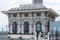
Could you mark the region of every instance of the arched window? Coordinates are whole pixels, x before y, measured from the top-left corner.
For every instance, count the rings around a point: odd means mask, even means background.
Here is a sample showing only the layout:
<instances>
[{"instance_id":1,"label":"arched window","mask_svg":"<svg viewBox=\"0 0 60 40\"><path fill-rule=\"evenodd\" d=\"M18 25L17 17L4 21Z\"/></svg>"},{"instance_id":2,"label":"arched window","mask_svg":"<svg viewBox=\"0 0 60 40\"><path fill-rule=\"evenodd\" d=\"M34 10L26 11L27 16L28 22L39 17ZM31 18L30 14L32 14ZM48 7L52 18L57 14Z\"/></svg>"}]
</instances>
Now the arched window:
<instances>
[{"instance_id":1,"label":"arched window","mask_svg":"<svg viewBox=\"0 0 60 40\"><path fill-rule=\"evenodd\" d=\"M29 34L29 23L28 22L24 22L24 34Z\"/></svg>"},{"instance_id":2,"label":"arched window","mask_svg":"<svg viewBox=\"0 0 60 40\"><path fill-rule=\"evenodd\" d=\"M41 31L42 33L41 22L39 20L36 24L36 32L40 32Z\"/></svg>"},{"instance_id":3,"label":"arched window","mask_svg":"<svg viewBox=\"0 0 60 40\"><path fill-rule=\"evenodd\" d=\"M17 23L15 22L13 22L12 27L12 33L15 34L17 33Z\"/></svg>"}]
</instances>

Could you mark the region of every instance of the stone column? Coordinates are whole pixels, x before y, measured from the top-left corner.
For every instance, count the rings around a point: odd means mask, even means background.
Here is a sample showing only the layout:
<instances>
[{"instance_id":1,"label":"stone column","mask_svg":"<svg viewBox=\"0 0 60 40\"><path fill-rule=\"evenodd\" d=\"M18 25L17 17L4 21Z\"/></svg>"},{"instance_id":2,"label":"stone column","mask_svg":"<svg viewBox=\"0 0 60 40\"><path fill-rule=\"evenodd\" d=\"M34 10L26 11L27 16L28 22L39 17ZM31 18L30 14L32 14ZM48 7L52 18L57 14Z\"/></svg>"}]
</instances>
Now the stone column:
<instances>
[{"instance_id":1,"label":"stone column","mask_svg":"<svg viewBox=\"0 0 60 40\"><path fill-rule=\"evenodd\" d=\"M20 25L20 33L22 33L22 27Z\"/></svg>"},{"instance_id":2,"label":"stone column","mask_svg":"<svg viewBox=\"0 0 60 40\"><path fill-rule=\"evenodd\" d=\"M8 31L10 34L10 26L9 24Z\"/></svg>"},{"instance_id":3,"label":"stone column","mask_svg":"<svg viewBox=\"0 0 60 40\"><path fill-rule=\"evenodd\" d=\"M34 26L31 27L31 32L34 33Z\"/></svg>"},{"instance_id":4,"label":"stone column","mask_svg":"<svg viewBox=\"0 0 60 40\"><path fill-rule=\"evenodd\" d=\"M42 32L45 32L45 28L43 24L42 27Z\"/></svg>"},{"instance_id":5,"label":"stone column","mask_svg":"<svg viewBox=\"0 0 60 40\"><path fill-rule=\"evenodd\" d=\"M41 38L39 34L38 36L38 40L41 40Z\"/></svg>"},{"instance_id":6,"label":"stone column","mask_svg":"<svg viewBox=\"0 0 60 40\"><path fill-rule=\"evenodd\" d=\"M20 26L18 24L17 32L19 35L20 31Z\"/></svg>"},{"instance_id":7,"label":"stone column","mask_svg":"<svg viewBox=\"0 0 60 40\"><path fill-rule=\"evenodd\" d=\"M33 33L32 32L32 28L30 24L29 26L29 34Z\"/></svg>"},{"instance_id":8,"label":"stone column","mask_svg":"<svg viewBox=\"0 0 60 40\"><path fill-rule=\"evenodd\" d=\"M41 31L38 36L38 40L42 40L41 37Z\"/></svg>"},{"instance_id":9,"label":"stone column","mask_svg":"<svg viewBox=\"0 0 60 40\"><path fill-rule=\"evenodd\" d=\"M22 24L22 35L24 33L24 29Z\"/></svg>"},{"instance_id":10,"label":"stone column","mask_svg":"<svg viewBox=\"0 0 60 40\"><path fill-rule=\"evenodd\" d=\"M36 34L36 28L34 24L34 32L32 33Z\"/></svg>"},{"instance_id":11,"label":"stone column","mask_svg":"<svg viewBox=\"0 0 60 40\"><path fill-rule=\"evenodd\" d=\"M37 40L36 34L34 37L34 40Z\"/></svg>"},{"instance_id":12,"label":"stone column","mask_svg":"<svg viewBox=\"0 0 60 40\"><path fill-rule=\"evenodd\" d=\"M10 25L10 33L12 33L12 25Z\"/></svg>"}]
</instances>

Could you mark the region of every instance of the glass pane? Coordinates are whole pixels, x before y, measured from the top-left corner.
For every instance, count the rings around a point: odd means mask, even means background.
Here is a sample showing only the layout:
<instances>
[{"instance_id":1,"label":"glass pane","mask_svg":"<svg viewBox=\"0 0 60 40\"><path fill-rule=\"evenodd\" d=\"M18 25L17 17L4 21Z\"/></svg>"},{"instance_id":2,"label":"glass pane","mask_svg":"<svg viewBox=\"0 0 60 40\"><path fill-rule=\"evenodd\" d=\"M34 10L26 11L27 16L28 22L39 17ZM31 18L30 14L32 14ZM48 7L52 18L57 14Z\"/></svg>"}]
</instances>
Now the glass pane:
<instances>
[{"instance_id":1,"label":"glass pane","mask_svg":"<svg viewBox=\"0 0 60 40\"><path fill-rule=\"evenodd\" d=\"M37 28L37 30L40 30L40 28Z\"/></svg>"},{"instance_id":2,"label":"glass pane","mask_svg":"<svg viewBox=\"0 0 60 40\"><path fill-rule=\"evenodd\" d=\"M28 15L28 13L25 13L24 16L27 17Z\"/></svg>"},{"instance_id":3,"label":"glass pane","mask_svg":"<svg viewBox=\"0 0 60 40\"><path fill-rule=\"evenodd\" d=\"M24 24L24 34L29 34L29 24L30 23L26 22Z\"/></svg>"},{"instance_id":4,"label":"glass pane","mask_svg":"<svg viewBox=\"0 0 60 40\"><path fill-rule=\"evenodd\" d=\"M37 27L40 27L40 24L37 24Z\"/></svg>"},{"instance_id":5,"label":"glass pane","mask_svg":"<svg viewBox=\"0 0 60 40\"><path fill-rule=\"evenodd\" d=\"M15 22L13 22L12 26L12 30L13 34L16 34L17 32L17 23Z\"/></svg>"},{"instance_id":6,"label":"glass pane","mask_svg":"<svg viewBox=\"0 0 60 40\"><path fill-rule=\"evenodd\" d=\"M42 31L41 28L41 23L38 21L36 24L36 30L37 32Z\"/></svg>"},{"instance_id":7,"label":"glass pane","mask_svg":"<svg viewBox=\"0 0 60 40\"><path fill-rule=\"evenodd\" d=\"M16 17L17 15L18 14L13 14L13 17Z\"/></svg>"},{"instance_id":8,"label":"glass pane","mask_svg":"<svg viewBox=\"0 0 60 40\"><path fill-rule=\"evenodd\" d=\"M41 16L41 13L38 13L35 15L40 16Z\"/></svg>"}]
</instances>

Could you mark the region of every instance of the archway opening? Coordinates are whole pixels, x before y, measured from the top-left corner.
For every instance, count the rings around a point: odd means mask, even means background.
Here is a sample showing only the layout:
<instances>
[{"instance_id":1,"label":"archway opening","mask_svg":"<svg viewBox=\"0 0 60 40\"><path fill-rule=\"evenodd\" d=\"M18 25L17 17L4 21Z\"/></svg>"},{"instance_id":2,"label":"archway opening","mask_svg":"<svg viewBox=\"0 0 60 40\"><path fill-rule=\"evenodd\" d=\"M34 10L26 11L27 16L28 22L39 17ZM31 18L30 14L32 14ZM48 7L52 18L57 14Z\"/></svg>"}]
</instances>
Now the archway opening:
<instances>
[{"instance_id":1,"label":"archway opening","mask_svg":"<svg viewBox=\"0 0 60 40\"><path fill-rule=\"evenodd\" d=\"M42 25L40 21L39 20L36 24L36 32L42 32L42 26L40 25Z\"/></svg>"},{"instance_id":2,"label":"archway opening","mask_svg":"<svg viewBox=\"0 0 60 40\"><path fill-rule=\"evenodd\" d=\"M29 23L28 22L24 22L24 34L29 34Z\"/></svg>"},{"instance_id":3,"label":"archway opening","mask_svg":"<svg viewBox=\"0 0 60 40\"><path fill-rule=\"evenodd\" d=\"M15 34L17 33L17 23L15 22L13 22L12 27L12 33Z\"/></svg>"}]
</instances>

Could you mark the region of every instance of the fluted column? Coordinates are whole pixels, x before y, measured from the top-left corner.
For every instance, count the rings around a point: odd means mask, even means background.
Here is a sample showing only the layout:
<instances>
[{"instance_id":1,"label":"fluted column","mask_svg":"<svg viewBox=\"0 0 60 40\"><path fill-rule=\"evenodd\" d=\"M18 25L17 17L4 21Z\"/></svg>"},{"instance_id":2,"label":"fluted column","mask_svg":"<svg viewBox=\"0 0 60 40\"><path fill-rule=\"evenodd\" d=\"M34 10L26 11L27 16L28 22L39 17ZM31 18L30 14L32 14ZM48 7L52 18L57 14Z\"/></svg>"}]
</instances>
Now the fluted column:
<instances>
[{"instance_id":1,"label":"fluted column","mask_svg":"<svg viewBox=\"0 0 60 40\"><path fill-rule=\"evenodd\" d=\"M12 33L12 25L10 25L10 33Z\"/></svg>"},{"instance_id":2,"label":"fluted column","mask_svg":"<svg viewBox=\"0 0 60 40\"><path fill-rule=\"evenodd\" d=\"M20 31L20 26L18 24L17 32L19 35Z\"/></svg>"}]
</instances>

